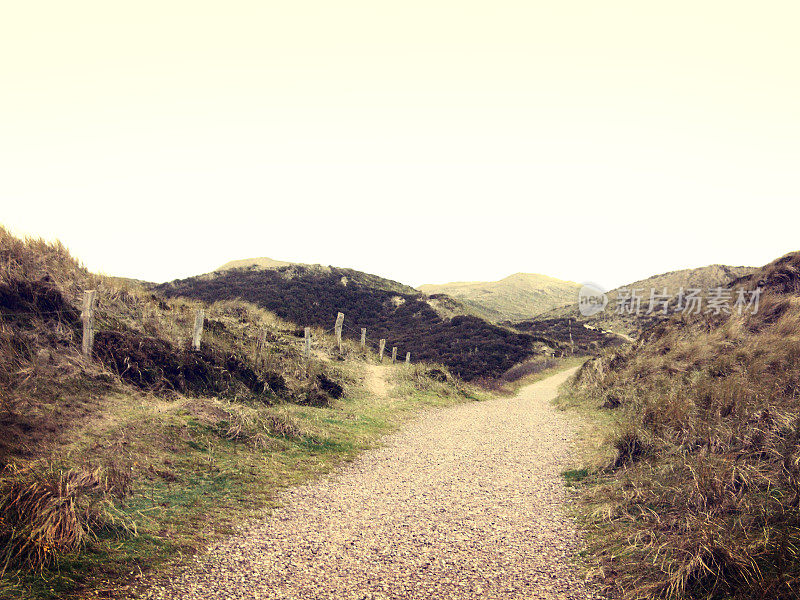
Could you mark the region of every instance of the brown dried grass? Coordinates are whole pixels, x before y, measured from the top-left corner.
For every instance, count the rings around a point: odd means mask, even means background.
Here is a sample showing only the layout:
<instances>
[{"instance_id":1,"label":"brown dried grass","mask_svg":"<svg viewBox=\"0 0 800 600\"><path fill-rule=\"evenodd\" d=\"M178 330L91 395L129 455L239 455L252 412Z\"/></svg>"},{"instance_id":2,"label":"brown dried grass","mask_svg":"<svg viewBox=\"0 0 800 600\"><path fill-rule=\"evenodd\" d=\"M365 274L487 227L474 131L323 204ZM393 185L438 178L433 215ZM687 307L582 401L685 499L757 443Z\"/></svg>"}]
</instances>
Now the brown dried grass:
<instances>
[{"instance_id":1,"label":"brown dried grass","mask_svg":"<svg viewBox=\"0 0 800 600\"><path fill-rule=\"evenodd\" d=\"M643 344L607 355L584 369L577 393L585 403L599 407L613 397L620 404L613 410L612 431L606 443L617 451L615 459L585 489L586 524L592 548L614 598L795 599L800 592L800 297L792 296L798 289L800 256L781 260L752 277L768 286L758 315L677 319L650 332Z\"/></svg>"},{"instance_id":2,"label":"brown dried grass","mask_svg":"<svg viewBox=\"0 0 800 600\"><path fill-rule=\"evenodd\" d=\"M130 492L130 474L114 468L87 470L62 470L53 466L23 469L12 465L6 467L0 475L0 535L2 546L3 573L10 565L39 569L54 562L59 555L79 551L102 530L124 534L134 532L133 526L118 508L118 501Z\"/></svg>"}]
</instances>

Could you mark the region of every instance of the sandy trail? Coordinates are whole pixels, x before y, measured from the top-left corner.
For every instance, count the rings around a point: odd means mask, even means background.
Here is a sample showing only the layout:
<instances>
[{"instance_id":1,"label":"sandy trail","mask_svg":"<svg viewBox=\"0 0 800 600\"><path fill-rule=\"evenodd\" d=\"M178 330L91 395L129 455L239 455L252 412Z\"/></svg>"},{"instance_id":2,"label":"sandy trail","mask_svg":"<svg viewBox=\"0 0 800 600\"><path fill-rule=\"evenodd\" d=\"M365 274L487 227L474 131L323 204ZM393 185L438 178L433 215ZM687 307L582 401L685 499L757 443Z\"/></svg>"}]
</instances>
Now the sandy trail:
<instances>
[{"instance_id":1,"label":"sandy trail","mask_svg":"<svg viewBox=\"0 0 800 600\"><path fill-rule=\"evenodd\" d=\"M581 599L598 597L583 585L573 564L579 541L575 526L562 508L568 496L559 473L568 467L573 426L567 416L554 410L549 404L560 384L575 372L573 368L522 389L516 397L461 405L427 412L384 440L385 444L325 477L282 493L283 506L235 537L222 541L175 578L168 588L151 588L145 598L386 599L535 599Z\"/></svg>"}]
</instances>

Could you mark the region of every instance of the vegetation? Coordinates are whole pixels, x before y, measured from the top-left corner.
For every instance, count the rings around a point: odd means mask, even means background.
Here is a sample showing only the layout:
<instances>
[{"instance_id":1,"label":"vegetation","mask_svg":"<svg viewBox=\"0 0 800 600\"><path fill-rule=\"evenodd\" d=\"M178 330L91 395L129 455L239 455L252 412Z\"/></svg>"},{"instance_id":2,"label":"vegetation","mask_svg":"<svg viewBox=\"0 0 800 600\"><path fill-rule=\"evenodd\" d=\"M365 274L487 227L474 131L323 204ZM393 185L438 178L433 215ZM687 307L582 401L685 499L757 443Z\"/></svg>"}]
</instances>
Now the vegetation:
<instances>
[{"instance_id":1,"label":"vegetation","mask_svg":"<svg viewBox=\"0 0 800 600\"><path fill-rule=\"evenodd\" d=\"M280 317L300 324L331 328L338 312L346 314L345 335L358 340L361 327L367 328L372 345L382 338L387 340L387 348L397 346L401 354L410 351L415 360L443 363L464 380L497 377L515 364L534 354L534 337L491 324L477 317L469 315L442 316L443 299L429 299L416 291L406 292L401 284L347 269L295 265L270 269L231 269L214 274L195 277L158 286L157 291L169 297L183 296L210 302L231 299L248 301L268 309Z\"/></svg>"},{"instance_id":2,"label":"vegetation","mask_svg":"<svg viewBox=\"0 0 800 600\"><path fill-rule=\"evenodd\" d=\"M519 331L535 335L537 339L548 340L555 351L562 353L568 352L595 353L603 348L619 346L626 341L620 336L594 326L587 326L582 320L564 318L542 319L544 318L514 323L507 323L507 325Z\"/></svg>"},{"instance_id":3,"label":"vegetation","mask_svg":"<svg viewBox=\"0 0 800 600\"><path fill-rule=\"evenodd\" d=\"M613 332L636 337L645 329L666 319L663 315L656 313L649 315L642 314L638 315L616 314L617 299L621 290L639 289L642 297L643 314L648 307L650 290L655 289L659 294L666 288L668 293L674 296L678 294L680 289L698 288L702 290L704 295L709 289L729 285L733 280L751 274L755 269L751 267L739 267L724 265L711 265L705 267L679 270L656 275L640 281L636 281L608 292L609 303L605 311L590 317L584 317L579 313L576 296L572 298L569 304L539 315L538 320L561 320L568 319Z\"/></svg>"},{"instance_id":4,"label":"vegetation","mask_svg":"<svg viewBox=\"0 0 800 600\"><path fill-rule=\"evenodd\" d=\"M237 300L206 305L206 328L200 353L186 349L198 302L181 298L163 299L135 283L93 275L81 267L59 244L19 240L0 230L0 537L0 595L4 598L60 598L126 589L142 573L194 553L271 503L277 490L329 469L369 446L421 406L438 405L480 398L442 365L380 366L373 355L348 341L341 352L330 337L314 330L312 359L307 365L301 356L302 330L266 311ZM91 363L80 356L81 323L78 308L84 289L98 289L97 334Z\"/></svg>"},{"instance_id":5,"label":"vegetation","mask_svg":"<svg viewBox=\"0 0 800 600\"><path fill-rule=\"evenodd\" d=\"M584 500L582 513L598 575L614 597L637 598L775 599L796 598L800 587L800 296L800 254L791 254L731 284L764 291L757 314L678 316L647 330L638 346L606 351L605 355L584 365L573 390L559 401L563 407L581 410L593 417L591 428L584 435L589 444L584 467L592 467L580 484Z\"/></svg>"},{"instance_id":6,"label":"vegetation","mask_svg":"<svg viewBox=\"0 0 800 600\"><path fill-rule=\"evenodd\" d=\"M491 322L527 320L554 308L576 302L580 286L576 283L557 279L543 275L527 273L516 273L498 281L488 282L461 282L423 285L418 288L427 294L445 294L452 297L473 309L477 315Z\"/></svg>"}]
</instances>

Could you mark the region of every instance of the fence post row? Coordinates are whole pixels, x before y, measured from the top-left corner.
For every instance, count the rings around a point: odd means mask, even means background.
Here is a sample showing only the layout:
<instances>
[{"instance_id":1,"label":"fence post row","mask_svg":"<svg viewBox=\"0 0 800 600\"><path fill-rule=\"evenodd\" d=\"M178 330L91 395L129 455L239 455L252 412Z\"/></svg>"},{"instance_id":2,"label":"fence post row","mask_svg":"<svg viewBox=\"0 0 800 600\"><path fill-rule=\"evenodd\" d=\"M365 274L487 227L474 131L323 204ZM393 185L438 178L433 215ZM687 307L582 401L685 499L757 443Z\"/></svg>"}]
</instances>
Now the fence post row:
<instances>
[{"instance_id":1,"label":"fence post row","mask_svg":"<svg viewBox=\"0 0 800 600\"><path fill-rule=\"evenodd\" d=\"M95 319L94 315L97 290L86 290L84 294L83 309L81 315L83 325L82 352L85 359L89 360L92 352L94 337L94 325Z\"/></svg>"},{"instance_id":2,"label":"fence post row","mask_svg":"<svg viewBox=\"0 0 800 600\"><path fill-rule=\"evenodd\" d=\"M344 318L344 314L338 311L334 329L338 346L340 353L342 350L342 333ZM386 339L379 339L379 361L382 362L384 356L386 343ZM366 328L361 328L361 335L360 342L362 349L366 349ZM310 332L309 328L306 328L306 358L310 351L310 339L309 341ZM397 360L397 347L393 347L392 352L391 363L395 364ZM411 353L407 351L405 359L405 364L410 364L411 358Z\"/></svg>"},{"instance_id":3,"label":"fence post row","mask_svg":"<svg viewBox=\"0 0 800 600\"><path fill-rule=\"evenodd\" d=\"M339 351L342 352L342 329L344 318L344 314L339 311L335 324L335 333L338 345Z\"/></svg>"},{"instance_id":4,"label":"fence post row","mask_svg":"<svg viewBox=\"0 0 800 600\"><path fill-rule=\"evenodd\" d=\"M198 309L195 320L193 332L192 343L192 347L194 351L199 351L202 337L205 317L204 309Z\"/></svg>"},{"instance_id":5,"label":"fence post row","mask_svg":"<svg viewBox=\"0 0 800 600\"><path fill-rule=\"evenodd\" d=\"M88 360L91 356L94 339L95 309L97 294L97 290L85 290L81 317L83 325L82 354ZM192 347L193 351L199 351L204 327L205 315L204 309L197 309L193 330L192 341ZM261 328L258 334L256 348L256 362L266 348L267 328ZM344 314L339 312L336 319L335 330L339 350L342 351L342 330L344 319ZM311 327L304 327L304 357L307 362L310 358L311 346ZM379 361L383 361L387 339L379 339ZM366 349L366 328L361 328L361 347ZM393 347L391 360L393 365L397 358L397 347ZM410 363L411 353L407 351L405 359L406 364Z\"/></svg>"}]
</instances>

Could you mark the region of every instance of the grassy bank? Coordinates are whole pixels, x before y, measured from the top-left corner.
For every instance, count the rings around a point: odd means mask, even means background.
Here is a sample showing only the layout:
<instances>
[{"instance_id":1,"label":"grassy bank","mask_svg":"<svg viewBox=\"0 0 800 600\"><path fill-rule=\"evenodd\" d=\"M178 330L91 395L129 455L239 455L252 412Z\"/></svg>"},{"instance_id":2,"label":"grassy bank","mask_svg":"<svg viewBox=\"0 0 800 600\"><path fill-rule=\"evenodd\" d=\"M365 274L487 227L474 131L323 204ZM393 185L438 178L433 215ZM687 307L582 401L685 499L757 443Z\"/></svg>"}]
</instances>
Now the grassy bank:
<instances>
[{"instance_id":1,"label":"grassy bank","mask_svg":"<svg viewBox=\"0 0 800 600\"><path fill-rule=\"evenodd\" d=\"M584 365L574 387L558 400L558 406L583 416L584 455L567 477L581 490L580 513L589 545L589 568L613 598L733 600L797 598L800 592L800 315L800 254L791 254L737 283L747 289L762 288L761 306L756 314L704 314L673 319L648 331L641 344L605 355Z\"/></svg>"},{"instance_id":2,"label":"grassy bank","mask_svg":"<svg viewBox=\"0 0 800 600\"><path fill-rule=\"evenodd\" d=\"M281 488L307 480L353 457L423 407L444 406L478 397L462 386L429 378L426 367L368 365L369 381L363 379L364 364L353 363L339 366L347 382L345 395L332 406L318 407L289 404L249 408L212 398L183 398L166 401L148 396L115 396L106 399L102 418L90 421L61 451L28 468L66 471L84 464L90 456L92 464L126 465L134 473L129 495L119 504L118 523L125 523L127 530L108 528L98 530L81 551L54 556L41 572L9 568L2 580L2 597L24 599L63 598L82 593L118 596L143 573L164 568L177 557L191 555L269 506ZM385 386L385 394L375 394L374 386Z\"/></svg>"}]
</instances>

